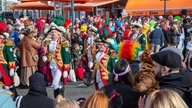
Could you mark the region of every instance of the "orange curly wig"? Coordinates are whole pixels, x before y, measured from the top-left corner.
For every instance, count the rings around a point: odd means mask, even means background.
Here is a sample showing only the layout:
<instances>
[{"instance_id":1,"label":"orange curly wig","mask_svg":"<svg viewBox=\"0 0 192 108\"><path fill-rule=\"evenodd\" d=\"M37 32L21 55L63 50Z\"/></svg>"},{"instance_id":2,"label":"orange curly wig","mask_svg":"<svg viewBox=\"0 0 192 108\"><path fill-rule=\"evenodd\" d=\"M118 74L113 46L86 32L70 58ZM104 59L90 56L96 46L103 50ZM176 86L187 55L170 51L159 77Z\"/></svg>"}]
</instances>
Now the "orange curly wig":
<instances>
[{"instance_id":1,"label":"orange curly wig","mask_svg":"<svg viewBox=\"0 0 192 108\"><path fill-rule=\"evenodd\" d=\"M159 82L155 80L155 74L153 72L147 71L141 71L137 73L134 77L134 84L133 89L136 91L141 92L145 92L150 93L160 88L159 83Z\"/></svg>"},{"instance_id":2,"label":"orange curly wig","mask_svg":"<svg viewBox=\"0 0 192 108\"><path fill-rule=\"evenodd\" d=\"M152 64L152 60L153 61L150 56L150 52L148 51L143 52L140 56L140 61L145 64L144 65L145 70L150 71L152 71L152 66L153 68Z\"/></svg>"}]
</instances>

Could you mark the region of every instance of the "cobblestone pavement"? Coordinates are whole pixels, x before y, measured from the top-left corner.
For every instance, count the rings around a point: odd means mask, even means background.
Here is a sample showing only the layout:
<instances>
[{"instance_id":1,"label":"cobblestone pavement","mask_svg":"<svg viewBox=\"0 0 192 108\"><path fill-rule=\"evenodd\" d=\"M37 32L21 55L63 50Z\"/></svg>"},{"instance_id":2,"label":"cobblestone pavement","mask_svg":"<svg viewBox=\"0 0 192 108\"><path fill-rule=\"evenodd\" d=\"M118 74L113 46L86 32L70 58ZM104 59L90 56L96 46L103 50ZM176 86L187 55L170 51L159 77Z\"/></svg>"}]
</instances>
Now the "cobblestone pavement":
<instances>
[{"instance_id":1,"label":"cobblestone pavement","mask_svg":"<svg viewBox=\"0 0 192 108\"><path fill-rule=\"evenodd\" d=\"M65 90L64 97L70 99L77 100L77 99L82 97L87 98L89 95L90 94L95 90L94 85L88 86L90 87L84 86L79 87L80 84L83 84L83 81L79 81L77 82L70 82L66 85L65 86ZM54 98L53 89L52 87L47 87L48 97L53 98ZM17 90L19 95L26 95L28 91L28 89L20 89L18 88Z\"/></svg>"}]
</instances>

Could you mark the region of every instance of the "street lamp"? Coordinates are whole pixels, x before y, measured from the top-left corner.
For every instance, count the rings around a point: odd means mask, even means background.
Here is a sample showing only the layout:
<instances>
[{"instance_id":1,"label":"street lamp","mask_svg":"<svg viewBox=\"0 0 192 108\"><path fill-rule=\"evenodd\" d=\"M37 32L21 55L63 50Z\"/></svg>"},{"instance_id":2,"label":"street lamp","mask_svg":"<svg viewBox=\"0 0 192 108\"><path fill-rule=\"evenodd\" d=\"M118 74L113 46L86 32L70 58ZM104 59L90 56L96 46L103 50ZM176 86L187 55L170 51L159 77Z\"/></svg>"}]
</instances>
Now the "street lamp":
<instances>
[{"instance_id":1,"label":"street lamp","mask_svg":"<svg viewBox=\"0 0 192 108\"><path fill-rule=\"evenodd\" d=\"M166 18L166 2L170 0L161 0L159 1L164 1L164 18Z\"/></svg>"},{"instance_id":2,"label":"street lamp","mask_svg":"<svg viewBox=\"0 0 192 108\"><path fill-rule=\"evenodd\" d=\"M72 29L71 27L72 31L71 30L73 36L74 31L74 0L71 0L71 5L72 17Z\"/></svg>"}]
</instances>

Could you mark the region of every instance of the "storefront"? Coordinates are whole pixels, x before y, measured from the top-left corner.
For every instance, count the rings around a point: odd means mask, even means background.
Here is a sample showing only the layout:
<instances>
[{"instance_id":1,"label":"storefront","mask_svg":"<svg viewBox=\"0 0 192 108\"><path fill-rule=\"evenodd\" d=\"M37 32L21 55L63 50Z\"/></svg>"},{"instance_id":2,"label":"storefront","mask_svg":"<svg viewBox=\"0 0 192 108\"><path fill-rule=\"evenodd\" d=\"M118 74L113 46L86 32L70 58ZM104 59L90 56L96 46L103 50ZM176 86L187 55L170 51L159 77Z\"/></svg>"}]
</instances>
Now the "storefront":
<instances>
[{"instance_id":1,"label":"storefront","mask_svg":"<svg viewBox=\"0 0 192 108\"><path fill-rule=\"evenodd\" d=\"M129 0L126 5L125 9L127 10L128 14L132 15L133 16L141 16L158 15L164 15L164 0L153 0L153 2L150 1L152 0ZM185 9L187 13L187 14L191 14L192 8L192 0L167 0L166 3L166 15L182 15L184 11Z\"/></svg>"},{"instance_id":2,"label":"storefront","mask_svg":"<svg viewBox=\"0 0 192 108\"><path fill-rule=\"evenodd\" d=\"M76 3L74 6L74 8L75 12L81 14L81 12L86 12L86 15L90 15L105 16L107 18L112 17L110 16L114 14L116 15L121 13L122 9L124 9L124 5L123 7L120 2L123 1L127 1L125 0L93 0L93 1L85 3L86 4L80 4ZM71 5L66 5L68 6L64 6L64 12L69 12L70 14L71 9ZM77 15L76 17L78 17Z\"/></svg>"}]
</instances>

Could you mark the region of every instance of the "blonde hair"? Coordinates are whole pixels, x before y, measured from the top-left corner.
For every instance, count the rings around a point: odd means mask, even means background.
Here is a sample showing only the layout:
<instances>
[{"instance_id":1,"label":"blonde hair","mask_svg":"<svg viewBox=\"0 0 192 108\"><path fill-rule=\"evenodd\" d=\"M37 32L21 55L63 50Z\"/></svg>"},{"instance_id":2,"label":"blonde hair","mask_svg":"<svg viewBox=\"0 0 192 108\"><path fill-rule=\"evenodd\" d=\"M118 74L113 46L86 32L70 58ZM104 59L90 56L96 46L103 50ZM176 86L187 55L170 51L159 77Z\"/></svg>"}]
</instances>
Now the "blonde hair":
<instances>
[{"instance_id":1,"label":"blonde hair","mask_svg":"<svg viewBox=\"0 0 192 108\"><path fill-rule=\"evenodd\" d=\"M96 91L90 95L84 104L82 108L108 108L108 102L109 102L108 98L105 94L103 90L98 90Z\"/></svg>"},{"instance_id":2,"label":"blonde hair","mask_svg":"<svg viewBox=\"0 0 192 108\"><path fill-rule=\"evenodd\" d=\"M181 97L180 97L178 93L172 90L167 89L163 89L161 90L157 90L151 93L147 98L145 104L145 108L188 108L188 107Z\"/></svg>"},{"instance_id":3,"label":"blonde hair","mask_svg":"<svg viewBox=\"0 0 192 108\"><path fill-rule=\"evenodd\" d=\"M75 101L63 98L61 95L58 95L55 100L55 108L79 108L79 106Z\"/></svg>"}]
</instances>

